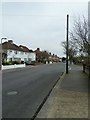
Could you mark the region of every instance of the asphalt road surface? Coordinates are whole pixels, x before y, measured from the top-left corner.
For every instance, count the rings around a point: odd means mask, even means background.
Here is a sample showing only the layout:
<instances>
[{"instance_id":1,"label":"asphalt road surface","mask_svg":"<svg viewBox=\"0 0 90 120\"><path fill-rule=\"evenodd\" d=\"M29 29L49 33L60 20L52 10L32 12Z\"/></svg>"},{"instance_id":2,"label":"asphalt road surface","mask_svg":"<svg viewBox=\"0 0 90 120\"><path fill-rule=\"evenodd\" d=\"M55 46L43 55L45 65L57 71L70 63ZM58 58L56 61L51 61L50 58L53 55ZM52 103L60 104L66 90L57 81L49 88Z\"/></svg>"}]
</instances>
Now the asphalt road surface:
<instances>
[{"instance_id":1,"label":"asphalt road surface","mask_svg":"<svg viewBox=\"0 0 90 120\"><path fill-rule=\"evenodd\" d=\"M65 69L65 64L63 63L53 63L55 64L42 65L38 66L40 65L30 68L31 67L24 68L20 70L11 71L7 72L3 71L2 78L2 117L5 118L32 118L32 117L35 113L38 108L42 102L43 100L47 95L55 83Z\"/></svg>"}]
</instances>

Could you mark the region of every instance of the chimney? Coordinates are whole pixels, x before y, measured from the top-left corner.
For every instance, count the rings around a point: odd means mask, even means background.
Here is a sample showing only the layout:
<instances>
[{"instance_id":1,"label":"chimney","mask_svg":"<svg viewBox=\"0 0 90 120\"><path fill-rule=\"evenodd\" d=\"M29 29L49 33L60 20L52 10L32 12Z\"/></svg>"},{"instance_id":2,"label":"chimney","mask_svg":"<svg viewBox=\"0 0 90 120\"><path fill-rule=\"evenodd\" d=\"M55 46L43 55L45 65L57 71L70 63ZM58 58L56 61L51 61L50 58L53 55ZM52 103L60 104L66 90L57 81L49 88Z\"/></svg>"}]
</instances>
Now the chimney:
<instances>
[{"instance_id":1,"label":"chimney","mask_svg":"<svg viewBox=\"0 0 90 120\"><path fill-rule=\"evenodd\" d=\"M38 48L36 49L40 51L40 48Z\"/></svg>"},{"instance_id":2,"label":"chimney","mask_svg":"<svg viewBox=\"0 0 90 120\"><path fill-rule=\"evenodd\" d=\"M8 40L9 43L13 44L13 40Z\"/></svg>"}]
</instances>

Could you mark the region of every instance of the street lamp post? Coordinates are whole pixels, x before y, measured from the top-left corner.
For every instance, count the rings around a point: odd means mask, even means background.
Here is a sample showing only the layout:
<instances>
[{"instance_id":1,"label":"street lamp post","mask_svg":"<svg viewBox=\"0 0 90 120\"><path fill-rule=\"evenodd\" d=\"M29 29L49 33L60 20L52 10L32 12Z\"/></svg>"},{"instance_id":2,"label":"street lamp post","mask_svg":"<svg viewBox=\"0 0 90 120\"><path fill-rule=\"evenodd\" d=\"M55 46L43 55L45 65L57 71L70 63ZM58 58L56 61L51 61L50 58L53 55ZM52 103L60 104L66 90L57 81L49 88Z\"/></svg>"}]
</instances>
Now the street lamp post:
<instances>
[{"instance_id":1,"label":"street lamp post","mask_svg":"<svg viewBox=\"0 0 90 120\"><path fill-rule=\"evenodd\" d=\"M2 46L2 41L8 39L6 38L1 38L1 42L0 51L1 55L0 56L0 70L2 70L2 51L3 53Z\"/></svg>"},{"instance_id":2,"label":"street lamp post","mask_svg":"<svg viewBox=\"0 0 90 120\"><path fill-rule=\"evenodd\" d=\"M67 43L66 50L66 74L68 74L68 35L69 23L69 15L67 15L67 29L66 40L67 40L66 43Z\"/></svg>"},{"instance_id":3,"label":"street lamp post","mask_svg":"<svg viewBox=\"0 0 90 120\"><path fill-rule=\"evenodd\" d=\"M2 93L2 70L1 72L2 68L2 51L3 53L2 48L2 40L6 40L6 38L1 38L0 51L0 93ZM0 94L0 119L2 119L2 94Z\"/></svg>"}]
</instances>

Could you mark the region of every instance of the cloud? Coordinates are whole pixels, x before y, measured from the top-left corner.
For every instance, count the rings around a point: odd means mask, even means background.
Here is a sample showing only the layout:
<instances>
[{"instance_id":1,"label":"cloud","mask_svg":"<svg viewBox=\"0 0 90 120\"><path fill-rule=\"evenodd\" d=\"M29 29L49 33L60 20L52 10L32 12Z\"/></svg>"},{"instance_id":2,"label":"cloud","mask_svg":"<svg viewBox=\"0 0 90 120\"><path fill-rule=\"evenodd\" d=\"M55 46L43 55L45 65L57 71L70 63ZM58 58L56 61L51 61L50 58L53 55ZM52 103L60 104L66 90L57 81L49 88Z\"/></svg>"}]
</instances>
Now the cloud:
<instances>
[{"instance_id":1,"label":"cloud","mask_svg":"<svg viewBox=\"0 0 90 120\"><path fill-rule=\"evenodd\" d=\"M62 0L1 0L4 2L62 2ZM88 2L88 0L73 0L73 2ZM63 2L72 2L72 0L63 0Z\"/></svg>"},{"instance_id":2,"label":"cloud","mask_svg":"<svg viewBox=\"0 0 90 120\"><path fill-rule=\"evenodd\" d=\"M66 28L66 16L68 12L70 15L70 22L72 23L73 18L72 18L75 13L76 15L78 11L79 14L86 13L87 11L87 3L75 3L73 4L72 2L67 4L62 2L61 3L57 3L51 2L53 3L43 2L35 2L29 3L25 2L17 3L19 2L12 3L14 2L3 3L3 17L2 15L3 23L3 33L4 37L11 38L18 44L22 44L34 49L38 47L42 48L41 49L50 51L56 54L62 55L63 54L63 50L61 46L60 47L60 42L65 40L65 35L66 31L65 26Z\"/></svg>"}]
</instances>

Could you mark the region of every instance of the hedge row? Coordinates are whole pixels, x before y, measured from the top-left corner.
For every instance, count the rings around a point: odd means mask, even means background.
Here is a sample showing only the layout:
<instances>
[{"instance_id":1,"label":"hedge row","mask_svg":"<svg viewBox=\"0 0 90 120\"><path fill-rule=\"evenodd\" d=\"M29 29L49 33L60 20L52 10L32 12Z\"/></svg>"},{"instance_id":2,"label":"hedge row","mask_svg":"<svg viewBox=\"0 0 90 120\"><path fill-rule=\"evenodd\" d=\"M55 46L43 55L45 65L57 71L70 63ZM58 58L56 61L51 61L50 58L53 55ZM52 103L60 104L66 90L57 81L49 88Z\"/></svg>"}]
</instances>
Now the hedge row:
<instances>
[{"instance_id":1,"label":"hedge row","mask_svg":"<svg viewBox=\"0 0 90 120\"><path fill-rule=\"evenodd\" d=\"M9 65L20 64L24 64L24 61L18 62L20 61L10 61L8 62L3 62L2 65Z\"/></svg>"}]
</instances>

